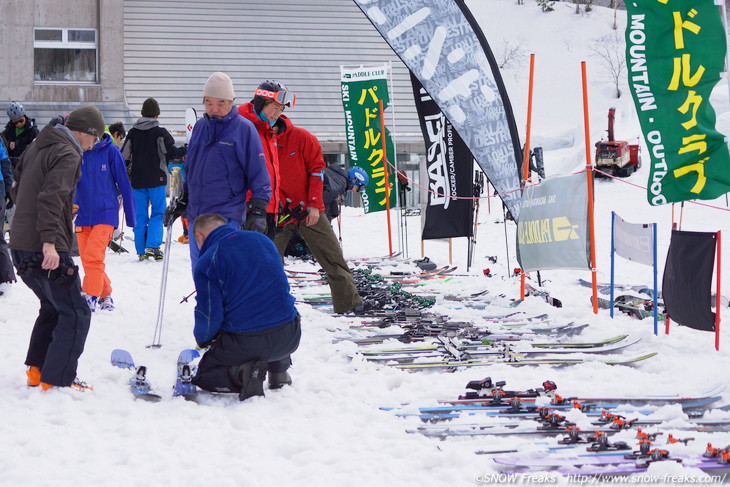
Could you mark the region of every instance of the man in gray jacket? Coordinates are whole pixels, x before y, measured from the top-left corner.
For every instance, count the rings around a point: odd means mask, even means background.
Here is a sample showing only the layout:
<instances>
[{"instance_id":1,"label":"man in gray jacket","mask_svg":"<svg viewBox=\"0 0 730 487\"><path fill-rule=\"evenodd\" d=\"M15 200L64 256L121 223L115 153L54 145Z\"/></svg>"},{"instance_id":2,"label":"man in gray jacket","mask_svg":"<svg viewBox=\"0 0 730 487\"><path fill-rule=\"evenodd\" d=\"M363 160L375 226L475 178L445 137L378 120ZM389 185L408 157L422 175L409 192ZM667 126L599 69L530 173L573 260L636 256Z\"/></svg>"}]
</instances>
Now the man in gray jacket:
<instances>
[{"instance_id":1,"label":"man in gray jacket","mask_svg":"<svg viewBox=\"0 0 730 487\"><path fill-rule=\"evenodd\" d=\"M21 279L39 298L41 306L31 334L26 360L28 386L40 386L45 390L55 387L73 387L79 390L91 389L76 378L78 360L83 351L90 324L90 309L81 295L80 280L70 253L74 237L72 209L75 187L79 179L83 151L90 150L103 134L105 127L104 118L96 107L87 104L71 112L64 125L46 126L23 154L14 172L17 184L13 189L17 209L10 233L10 247L14 264Z\"/></svg>"}]
</instances>

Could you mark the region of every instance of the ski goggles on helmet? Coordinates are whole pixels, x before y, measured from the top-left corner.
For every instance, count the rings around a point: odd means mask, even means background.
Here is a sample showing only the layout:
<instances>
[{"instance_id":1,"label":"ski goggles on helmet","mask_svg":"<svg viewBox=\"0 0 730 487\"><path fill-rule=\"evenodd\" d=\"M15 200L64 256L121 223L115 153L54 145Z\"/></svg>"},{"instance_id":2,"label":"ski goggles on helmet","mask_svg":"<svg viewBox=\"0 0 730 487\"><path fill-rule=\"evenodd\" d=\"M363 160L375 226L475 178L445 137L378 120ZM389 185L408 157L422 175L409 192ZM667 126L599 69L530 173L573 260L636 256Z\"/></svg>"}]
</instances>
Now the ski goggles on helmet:
<instances>
[{"instance_id":1,"label":"ski goggles on helmet","mask_svg":"<svg viewBox=\"0 0 730 487\"><path fill-rule=\"evenodd\" d=\"M276 91L277 92L257 88L255 91L255 96L259 96L265 99L273 101L289 107L294 107L296 103L296 95L288 90Z\"/></svg>"}]
</instances>

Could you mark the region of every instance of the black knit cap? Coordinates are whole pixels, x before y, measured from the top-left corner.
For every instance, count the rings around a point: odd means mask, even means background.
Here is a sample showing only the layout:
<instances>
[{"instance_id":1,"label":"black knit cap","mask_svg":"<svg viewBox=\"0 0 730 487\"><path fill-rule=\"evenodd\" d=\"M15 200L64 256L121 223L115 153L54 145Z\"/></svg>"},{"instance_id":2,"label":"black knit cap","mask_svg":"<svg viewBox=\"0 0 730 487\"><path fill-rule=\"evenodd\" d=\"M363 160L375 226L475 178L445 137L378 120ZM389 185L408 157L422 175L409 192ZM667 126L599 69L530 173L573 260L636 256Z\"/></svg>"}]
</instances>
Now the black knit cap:
<instances>
[{"instance_id":1,"label":"black knit cap","mask_svg":"<svg viewBox=\"0 0 730 487\"><path fill-rule=\"evenodd\" d=\"M105 129L105 121L101 112L94 105L85 105L73 110L66 119L65 126L71 130L93 135L99 138L103 136Z\"/></svg>"},{"instance_id":2,"label":"black knit cap","mask_svg":"<svg viewBox=\"0 0 730 487\"><path fill-rule=\"evenodd\" d=\"M142 116L152 118L156 117L160 115L160 108L158 103L155 99L150 97L146 99L143 103L141 113Z\"/></svg>"}]
</instances>

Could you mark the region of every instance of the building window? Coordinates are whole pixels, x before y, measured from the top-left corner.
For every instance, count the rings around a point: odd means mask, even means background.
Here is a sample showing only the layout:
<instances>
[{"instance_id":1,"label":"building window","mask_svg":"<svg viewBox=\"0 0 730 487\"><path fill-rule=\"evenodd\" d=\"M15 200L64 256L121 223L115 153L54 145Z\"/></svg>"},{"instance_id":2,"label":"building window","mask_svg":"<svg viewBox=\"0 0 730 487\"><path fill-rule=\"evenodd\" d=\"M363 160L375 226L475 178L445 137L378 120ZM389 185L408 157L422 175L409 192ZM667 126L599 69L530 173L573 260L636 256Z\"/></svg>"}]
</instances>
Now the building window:
<instances>
[{"instance_id":1,"label":"building window","mask_svg":"<svg viewBox=\"0 0 730 487\"><path fill-rule=\"evenodd\" d=\"M98 78L97 73L97 31L93 29L55 28L35 28L34 33L34 81L39 82L87 82L97 82Z\"/></svg>"}]
</instances>

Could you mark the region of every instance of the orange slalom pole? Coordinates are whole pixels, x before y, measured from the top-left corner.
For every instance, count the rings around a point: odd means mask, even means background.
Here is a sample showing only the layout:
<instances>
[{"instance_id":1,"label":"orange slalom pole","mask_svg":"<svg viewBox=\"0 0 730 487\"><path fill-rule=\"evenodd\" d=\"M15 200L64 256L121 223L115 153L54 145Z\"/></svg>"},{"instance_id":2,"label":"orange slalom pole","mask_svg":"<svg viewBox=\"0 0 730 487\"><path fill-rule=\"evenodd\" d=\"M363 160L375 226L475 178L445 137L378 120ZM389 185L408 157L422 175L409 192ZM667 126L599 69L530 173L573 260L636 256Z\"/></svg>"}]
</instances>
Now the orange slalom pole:
<instances>
[{"instance_id":1,"label":"orange slalom pole","mask_svg":"<svg viewBox=\"0 0 730 487\"><path fill-rule=\"evenodd\" d=\"M588 216L590 247L590 261L592 277L592 295L593 310L594 314L598 314L597 285L595 239L594 216L593 170L590 139L587 84L586 65L585 60L581 64L583 91L583 100L586 154L586 170L588 194Z\"/></svg>"},{"instance_id":2,"label":"orange slalom pole","mask_svg":"<svg viewBox=\"0 0 730 487\"><path fill-rule=\"evenodd\" d=\"M535 54L530 54L530 66L529 75L528 94L527 118L526 131L526 138L523 161L523 172L522 177L523 183L527 183L530 177L529 161L531 130L531 116L532 110L533 90L534 64Z\"/></svg>"},{"instance_id":3,"label":"orange slalom pole","mask_svg":"<svg viewBox=\"0 0 730 487\"><path fill-rule=\"evenodd\" d=\"M386 209L388 235L389 255L393 255L390 207L390 190L389 175L387 153L387 148L385 127L383 102L381 98L379 102L381 137L383 156L383 163L385 183Z\"/></svg>"},{"instance_id":4,"label":"orange slalom pole","mask_svg":"<svg viewBox=\"0 0 730 487\"><path fill-rule=\"evenodd\" d=\"M530 170L529 166L530 158L531 117L532 111L533 90L534 68L534 62L535 56L533 52L530 56L529 80L528 89L527 124L526 125L526 137L523 161L523 173L522 175L523 187L527 184L530 174ZM524 301L525 295L525 273L523 269L520 275L520 299Z\"/></svg>"}]
</instances>

